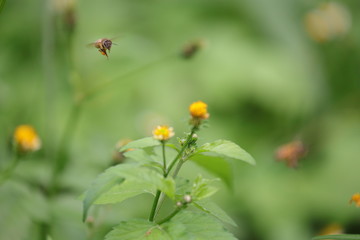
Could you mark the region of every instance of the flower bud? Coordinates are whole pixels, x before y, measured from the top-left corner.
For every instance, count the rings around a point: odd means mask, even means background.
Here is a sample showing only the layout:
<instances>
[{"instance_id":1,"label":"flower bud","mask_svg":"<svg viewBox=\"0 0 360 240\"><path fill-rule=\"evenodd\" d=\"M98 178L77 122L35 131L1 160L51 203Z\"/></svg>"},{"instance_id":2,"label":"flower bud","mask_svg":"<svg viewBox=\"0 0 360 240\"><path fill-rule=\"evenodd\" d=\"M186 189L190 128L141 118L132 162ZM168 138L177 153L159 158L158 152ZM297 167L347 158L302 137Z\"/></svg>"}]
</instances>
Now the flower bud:
<instances>
[{"instance_id":1,"label":"flower bud","mask_svg":"<svg viewBox=\"0 0 360 240\"><path fill-rule=\"evenodd\" d=\"M24 153L39 150L41 147L41 141L33 127L29 125L21 125L16 128L13 136L13 140L15 145L19 151Z\"/></svg>"},{"instance_id":2,"label":"flower bud","mask_svg":"<svg viewBox=\"0 0 360 240\"><path fill-rule=\"evenodd\" d=\"M187 195L189 194L185 195L184 194L183 200L184 198L185 203L191 203L192 202L192 198L191 195Z\"/></svg>"}]
</instances>

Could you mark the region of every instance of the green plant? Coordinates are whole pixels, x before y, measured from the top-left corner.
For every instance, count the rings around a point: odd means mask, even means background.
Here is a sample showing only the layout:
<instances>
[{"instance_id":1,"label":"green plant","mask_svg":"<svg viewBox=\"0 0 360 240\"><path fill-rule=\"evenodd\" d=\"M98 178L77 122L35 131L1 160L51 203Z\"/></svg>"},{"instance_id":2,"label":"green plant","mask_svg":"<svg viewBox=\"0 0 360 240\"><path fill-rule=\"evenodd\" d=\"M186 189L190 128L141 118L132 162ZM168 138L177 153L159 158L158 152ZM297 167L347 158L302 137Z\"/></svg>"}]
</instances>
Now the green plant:
<instances>
[{"instance_id":1,"label":"green plant","mask_svg":"<svg viewBox=\"0 0 360 240\"><path fill-rule=\"evenodd\" d=\"M155 195L148 219L132 219L122 222L106 235L105 239L110 240L153 239L161 240L166 239L215 239L224 240L236 238L223 227L223 223L237 226L234 222L224 211L208 198L214 194L218 189L211 184L217 179L206 179L199 175L191 180L178 177L179 171L185 163L192 161L200 165L210 172L224 180L227 184L231 184L231 162L242 161L254 165L255 161L247 152L234 143L226 140L219 140L198 146L197 142L198 138L197 134L204 122L209 116L206 103L199 101L190 105L190 111L191 117L190 122L191 128L184 138L178 138L178 145L171 144L167 141L174 135L173 128L166 126L159 126L153 130L153 137L149 137L130 142L120 149L127 158L126 162L109 168L95 179L91 186L85 193L83 203L83 221L87 219L90 206L94 204L105 204L122 202L126 199L145 193L149 193ZM157 216L166 197L173 202L173 211L160 220ZM168 164L168 157L173 158Z\"/></svg>"}]
</instances>

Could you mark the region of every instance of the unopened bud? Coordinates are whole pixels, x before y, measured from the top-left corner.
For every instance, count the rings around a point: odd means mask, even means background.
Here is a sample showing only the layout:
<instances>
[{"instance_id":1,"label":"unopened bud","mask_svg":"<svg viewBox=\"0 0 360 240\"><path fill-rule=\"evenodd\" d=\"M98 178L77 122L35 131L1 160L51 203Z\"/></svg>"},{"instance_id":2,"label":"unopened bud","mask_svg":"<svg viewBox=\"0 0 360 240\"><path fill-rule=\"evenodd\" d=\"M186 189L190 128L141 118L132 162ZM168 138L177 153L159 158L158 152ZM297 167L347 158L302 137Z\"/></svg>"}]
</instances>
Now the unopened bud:
<instances>
[{"instance_id":1,"label":"unopened bud","mask_svg":"<svg viewBox=\"0 0 360 240\"><path fill-rule=\"evenodd\" d=\"M191 203L192 202L192 198L191 195L184 195L184 197L183 198L186 203Z\"/></svg>"},{"instance_id":2,"label":"unopened bud","mask_svg":"<svg viewBox=\"0 0 360 240\"><path fill-rule=\"evenodd\" d=\"M176 204L177 207L182 207L183 205L184 204L180 201L176 202Z\"/></svg>"}]
</instances>

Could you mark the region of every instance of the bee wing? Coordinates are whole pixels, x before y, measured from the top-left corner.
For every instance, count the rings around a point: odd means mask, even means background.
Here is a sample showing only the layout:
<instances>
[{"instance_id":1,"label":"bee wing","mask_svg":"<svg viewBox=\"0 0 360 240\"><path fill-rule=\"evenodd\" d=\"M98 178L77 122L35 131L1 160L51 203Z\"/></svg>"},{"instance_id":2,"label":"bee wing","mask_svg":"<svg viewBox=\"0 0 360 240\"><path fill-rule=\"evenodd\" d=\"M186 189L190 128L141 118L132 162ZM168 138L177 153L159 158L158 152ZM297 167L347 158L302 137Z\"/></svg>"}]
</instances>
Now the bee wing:
<instances>
[{"instance_id":1,"label":"bee wing","mask_svg":"<svg viewBox=\"0 0 360 240\"><path fill-rule=\"evenodd\" d=\"M95 47L95 42L90 43L86 44L86 47L90 48Z\"/></svg>"}]
</instances>

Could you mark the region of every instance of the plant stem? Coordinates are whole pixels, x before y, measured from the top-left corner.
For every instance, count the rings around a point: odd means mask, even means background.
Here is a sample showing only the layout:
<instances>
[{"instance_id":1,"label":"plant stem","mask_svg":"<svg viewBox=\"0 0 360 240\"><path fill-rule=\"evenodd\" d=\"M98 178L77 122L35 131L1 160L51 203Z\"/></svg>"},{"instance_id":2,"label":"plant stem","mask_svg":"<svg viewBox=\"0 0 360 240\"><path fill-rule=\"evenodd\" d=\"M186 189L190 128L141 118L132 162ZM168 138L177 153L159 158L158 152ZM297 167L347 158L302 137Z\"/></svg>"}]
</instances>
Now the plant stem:
<instances>
[{"instance_id":1,"label":"plant stem","mask_svg":"<svg viewBox=\"0 0 360 240\"><path fill-rule=\"evenodd\" d=\"M187 148L192 137L195 132L195 127L193 127L190 134L189 135L186 140L183 147L172 162L171 163L169 167L167 172L166 173L165 177L167 177L171 171L175 164L179 159L182 155L186 148Z\"/></svg>"},{"instance_id":2,"label":"plant stem","mask_svg":"<svg viewBox=\"0 0 360 240\"><path fill-rule=\"evenodd\" d=\"M149 218L149 221L153 221L156 214L157 205L159 201L159 199L162 194L160 190L157 190L156 195L154 199L153 205L151 211ZM165 178L165 176L167 171L166 164L165 145L165 141L161 141L162 145L163 161L163 172Z\"/></svg>"},{"instance_id":3,"label":"plant stem","mask_svg":"<svg viewBox=\"0 0 360 240\"><path fill-rule=\"evenodd\" d=\"M185 142L183 147L175 158L172 162L164 176L166 178L170 173L175 164L182 155L186 148L187 148L190 141L197 128L195 127L194 126L191 130L191 132L187 138ZM155 212L155 216L157 215L160 210L165 199L165 195L163 194L162 193L159 202L158 207ZM178 164L176 168L174 173L176 173L177 174L173 174L173 178L177 178L176 177L181 167L184 162L182 159Z\"/></svg>"},{"instance_id":4,"label":"plant stem","mask_svg":"<svg viewBox=\"0 0 360 240\"><path fill-rule=\"evenodd\" d=\"M69 162L69 157L65 155L64 155L67 148L71 143L72 138L73 138L76 126L78 122L82 106L82 102L76 102L72 107L70 114L66 123L65 128L61 137L58 150L56 155L55 158L55 162L53 171L52 186L51 192L56 192L57 189L58 179L61 174L65 169Z\"/></svg>"},{"instance_id":5,"label":"plant stem","mask_svg":"<svg viewBox=\"0 0 360 240\"><path fill-rule=\"evenodd\" d=\"M185 205L181 207L178 207L168 216L156 223L158 224L159 224L159 225L164 223L168 221L172 218L183 209L186 208L186 205Z\"/></svg>"},{"instance_id":6,"label":"plant stem","mask_svg":"<svg viewBox=\"0 0 360 240\"><path fill-rule=\"evenodd\" d=\"M130 77L153 66L163 62L163 61L168 60L169 57L173 57L175 55L173 54L166 56L162 58L146 64L140 67L139 67L119 76L99 84L87 91L85 93L83 97L84 101L89 99L105 88L119 80L123 80L122 81L130 79Z\"/></svg>"},{"instance_id":7,"label":"plant stem","mask_svg":"<svg viewBox=\"0 0 360 240\"><path fill-rule=\"evenodd\" d=\"M0 177L0 186L6 182L11 176L12 174L19 162L20 158L19 154L15 152L15 155L12 161L8 167L2 173Z\"/></svg>"},{"instance_id":8,"label":"plant stem","mask_svg":"<svg viewBox=\"0 0 360 240\"><path fill-rule=\"evenodd\" d=\"M167 171L166 161L165 148L165 141L160 142L162 143L162 147L163 161L163 172L164 176L166 175Z\"/></svg>"},{"instance_id":9,"label":"plant stem","mask_svg":"<svg viewBox=\"0 0 360 240\"><path fill-rule=\"evenodd\" d=\"M154 199L151 211L149 218L149 221L153 222L154 221L155 213L157 207L158 201L160 197L161 191L159 190L157 190L156 195Z\"/></svg>"}]
</instances>

